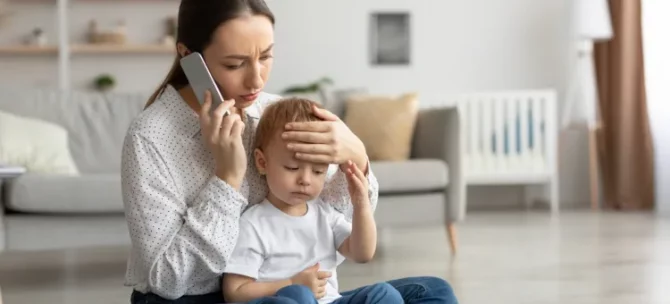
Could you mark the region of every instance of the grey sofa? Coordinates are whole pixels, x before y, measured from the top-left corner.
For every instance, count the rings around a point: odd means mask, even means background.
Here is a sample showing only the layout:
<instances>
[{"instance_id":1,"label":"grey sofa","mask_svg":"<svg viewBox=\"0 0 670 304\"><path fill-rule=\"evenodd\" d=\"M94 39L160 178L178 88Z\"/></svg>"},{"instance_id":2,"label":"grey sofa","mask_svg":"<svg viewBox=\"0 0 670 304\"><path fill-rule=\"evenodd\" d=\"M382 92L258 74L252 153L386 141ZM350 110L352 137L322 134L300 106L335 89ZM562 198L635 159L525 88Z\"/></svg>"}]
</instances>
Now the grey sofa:
<instances>
[{"instance_id":1,"label":"grey sofa","mask_svg":"<svg viewBox=\"0 0 670 304\"><path fill-rule=\"evenodd\" d=\"M47 120L65 127L69 133L69 146L81 176L42 175L27 173L15 179L3 180L0 186L0 250L38 250L95 246L122 245L130 243L124 218L119 175L122 143L126 131L132 120L143 108L146 96L136 95L88 93L9 89L4 88L0 96L0 111ZM463 218L463 190L449 182L447 165L458 166L457 153L451 153L458 144L451 131L457 124L456 109L433 109L421 111L413 144L412 160L404 162L373 162L371 165L380 183L380 198L376 216L380 228L388 227L445 224L451 224Z\"/></svg>"}]
</instances>

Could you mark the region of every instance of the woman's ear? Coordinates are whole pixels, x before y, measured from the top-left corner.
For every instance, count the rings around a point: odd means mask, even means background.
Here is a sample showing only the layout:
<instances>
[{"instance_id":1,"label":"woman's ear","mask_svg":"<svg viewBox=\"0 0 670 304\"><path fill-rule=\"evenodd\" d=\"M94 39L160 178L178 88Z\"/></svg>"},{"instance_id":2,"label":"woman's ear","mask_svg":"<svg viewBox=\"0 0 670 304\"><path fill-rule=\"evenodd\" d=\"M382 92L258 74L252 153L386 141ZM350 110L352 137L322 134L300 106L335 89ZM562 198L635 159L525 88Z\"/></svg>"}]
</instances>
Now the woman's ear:
<instances>
[{"instance_id":1,"label":"woman's ear","mask_svg":"<svg viewBox=\"0 0 670 304\"><path fill-rule=\"evenodd\" d=\"M254 151L254 158L256 167L259 173L264 176L266 172L267 166L267 162L263 153L260 149L256 148Z\"/></svg>"},{"instance_id":2,"label":"woman's ear","mask_svg":"<svg viewBox=\"0 0 670 304\"><path fill-rule=\"evenodd\" d=\"M183 43L179 42L178 44L177 42L177 51L180 57L184 57L190 54L191 53L188 49Z\"/></svg>"}]
</instances>

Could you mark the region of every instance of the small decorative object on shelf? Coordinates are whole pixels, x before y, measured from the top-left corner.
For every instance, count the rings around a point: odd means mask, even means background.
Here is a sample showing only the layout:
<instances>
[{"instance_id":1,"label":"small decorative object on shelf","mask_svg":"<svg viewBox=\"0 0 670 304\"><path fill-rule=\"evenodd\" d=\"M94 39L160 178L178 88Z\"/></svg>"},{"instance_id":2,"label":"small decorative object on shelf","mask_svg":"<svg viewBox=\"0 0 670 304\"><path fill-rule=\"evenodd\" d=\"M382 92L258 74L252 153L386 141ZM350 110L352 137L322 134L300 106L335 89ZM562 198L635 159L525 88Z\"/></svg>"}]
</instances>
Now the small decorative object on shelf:
<instances>
[{"instance_id":1,"label":"small decorative object on shelf","mask_svg":"<svg viewBox=\"0 0 670 304\"><path fill-rule=\"evenodd\" d=\"M176 38L177 34L177 18L172 16L167 18L167 35L171 36Z\"/></svg>"},{"instance_id":2,"label":"small decorative object on shelf","mask_svg":"<svg viewBox=\"0 0 670 304\"><path fill-rule=\"evenodd\" d=\"M167 45L174 46L176 42L177 26L177 19L174 17L168 17L166 21L166 32L165 36L162 37L161 43L165 45Z\"/></svg>"},{"instance_id":3,"label":"small decorative object on shelf","mask_svg":"<svg viewBox=\"0 0 670 304\"><path fill-rule=\"evenodd\" d=\"M43 47L47 45L47 39L43 29L38 27L34 29L27 39L26 42L27 45Z\"/></svg>"},{"instance_id":4,"label":"small decorative object on shelf","mask_svg":"<svg viewBox=\"0 0 670 304\"><path fill-rule=\"evenodd\" d=\"M107 92L111 90L115 86L116 82L113 76L109 74L102 74L95 78L94 82L94 86L97 91L103 92Z\"/></svg>"},{"instance_id":5,"label":"small decorative object on shelf","mask_svg":"<svg viewBox=\"0 0 670 304\"><path fill-rule=\"evenodd\" d=\"M124 20L120 21L115 29L104 31L100 31L97 21L91 20L89 24L89 42L95 44L125 44L127 40L127 28Z\"/></svg>"}]
</instances>

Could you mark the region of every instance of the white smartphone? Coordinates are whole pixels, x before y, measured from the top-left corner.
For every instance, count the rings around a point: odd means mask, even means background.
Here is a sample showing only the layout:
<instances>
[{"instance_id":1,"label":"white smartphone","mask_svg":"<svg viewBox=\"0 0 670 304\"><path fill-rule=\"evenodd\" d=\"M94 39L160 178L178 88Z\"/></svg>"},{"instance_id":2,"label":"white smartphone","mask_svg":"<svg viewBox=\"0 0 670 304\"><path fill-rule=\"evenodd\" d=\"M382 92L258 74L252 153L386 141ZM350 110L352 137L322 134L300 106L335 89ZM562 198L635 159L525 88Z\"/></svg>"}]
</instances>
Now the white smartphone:
<instances>
[{"instance_id":1,"label":"white smartphone","mask_svg":"<svg viewBox=\"0 0 670 304\"><path fill-rule=\"evenodd\" d=\"M201 105L205 102L205 91L210 90L212 97L212 105L211 109L212 111L218 107L224 100L218 86L211 75L210 71L207 68L203 58L199 52L194 52L180 59L180 64L186 76L193 91ZM229 115L228 111L223 115Z\"/></svg>"}]
</instances>

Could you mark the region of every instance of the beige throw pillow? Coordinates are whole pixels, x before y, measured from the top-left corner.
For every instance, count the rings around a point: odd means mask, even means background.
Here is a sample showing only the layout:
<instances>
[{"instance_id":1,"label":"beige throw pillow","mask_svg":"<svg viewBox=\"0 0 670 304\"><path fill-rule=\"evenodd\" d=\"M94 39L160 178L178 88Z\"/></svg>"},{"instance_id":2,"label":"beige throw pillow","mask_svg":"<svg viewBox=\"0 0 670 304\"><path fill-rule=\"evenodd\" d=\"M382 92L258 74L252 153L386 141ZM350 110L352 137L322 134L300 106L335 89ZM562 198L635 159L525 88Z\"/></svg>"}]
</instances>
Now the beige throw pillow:
<instances>
[{"instance_id":1,"label":"beige throw pillow","mask_svg":"<svg viewBox=\"0 0 670 304\"><path fill-rule=\"evenodd\" d=\"M37 119L24 117L9 113L0 111L0 163L4 164L25 167L27 172L70 175L77 175L78 171L69 150L68 141L68 132L61 126Z\"/></svg>"},{"instance_id":2,"label":"beige throw pillow","mask_svg":"<svg viewBox=\"0 0 670 304\"><path fill-rule=\"evenodd\" d=\"M348 126L361 140L365 146L370 160L377 161L400 161L409 159L411 151L412 142L418 111L418 105L417 94L412 93L396 97L372 96L359 95L350 97L347 101L346 115L344 121Z\"/></svg>"}]
</instances>

